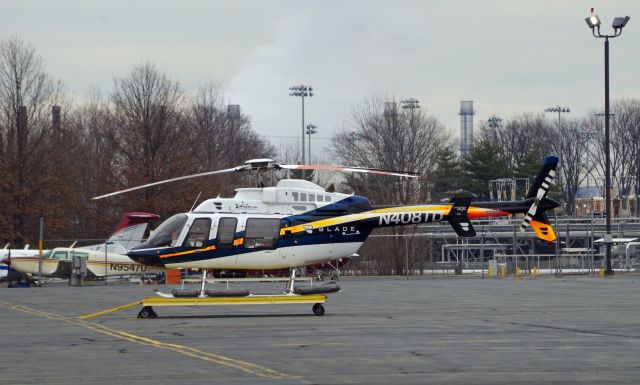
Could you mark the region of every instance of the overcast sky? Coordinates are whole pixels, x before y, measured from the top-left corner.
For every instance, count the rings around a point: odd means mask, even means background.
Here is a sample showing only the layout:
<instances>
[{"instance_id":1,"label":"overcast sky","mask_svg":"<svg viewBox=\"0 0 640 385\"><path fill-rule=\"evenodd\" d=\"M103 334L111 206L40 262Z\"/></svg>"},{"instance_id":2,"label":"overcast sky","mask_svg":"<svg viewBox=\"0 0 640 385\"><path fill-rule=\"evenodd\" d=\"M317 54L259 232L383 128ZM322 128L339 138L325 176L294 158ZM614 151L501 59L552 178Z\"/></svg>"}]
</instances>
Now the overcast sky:
<instances>
[{"instance_id":1,"label":"overcast sky","mask_svg":"<svg viewBox=\"0 0 640 385\"><path fill-rule=\"evenodd\" d=\"M583 1L579 0L352 1L342 0L240 1L158 1L112 0L108 1L64 0L51 1L3 0L0 15L0 40L15 34L32 44L45 59L49 73L63 80L76 99L81 101L94 85L108 95L115 76L125 76L137 63L152 62L191 92L212 79L221 84L227 102L241 105L243 112L251 116L254 130L276 143L283 137L300 137L300 99L288 96L288 86L302 83L314 87L316 95L306 102L306 121L318 125L323 145L334 132L347 126L351 109L372 95L419 99L421 107L438 117L457 136L459 132L459 100L474 100L476 112L475 127L493 113L506 118L522 112L540 112L552 105L570 106L574 117L603 106L603 41L593 38L584 20L593 5L606 26L602 32L609 31L614 16L632 16L622 36L611 42L611 96L640 98L640 0Z\"/></svg>"}]
</instances>

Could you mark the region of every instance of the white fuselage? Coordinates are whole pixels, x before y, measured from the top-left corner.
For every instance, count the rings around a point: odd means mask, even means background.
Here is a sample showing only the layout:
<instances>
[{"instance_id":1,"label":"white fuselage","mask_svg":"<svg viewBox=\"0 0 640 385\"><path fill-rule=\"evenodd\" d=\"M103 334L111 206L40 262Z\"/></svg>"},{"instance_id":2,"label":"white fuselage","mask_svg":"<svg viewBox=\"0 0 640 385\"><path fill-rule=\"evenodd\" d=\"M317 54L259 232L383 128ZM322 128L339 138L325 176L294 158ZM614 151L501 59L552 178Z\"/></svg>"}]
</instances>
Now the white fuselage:
<instances>
[{"instance_id":1,"label":"white fuselage","mask_svg":"<svg viewBox=\"0 0 640 385\"><path fill-rule=\"evenodd\" d=\"M238 189L235 197L207 199L192 212L177 215L169 219L154 231L146 244L128 252L135 260L151 264L160 263L168 268L255 269L277 269L309 265L350 256L356 252L363 242L360 232L347 228L330 226L325 229L316 228L312 231L324 231L320 241L309 241L301 237L286 239L285 228L296 226L295 231L298 235L305 230L298 225L301 221L297 216L306 216L326 206L334 205L353 195L328 192L313 183L301 180L281 180L276 187ZM333 215L317 215L319 219L332 220Z\"/></svg>"},{"instance_id":2,"label":"white fuselage","mask_svg":"<svg viewBox=\"0 0 640 385\"><path fill-rule=\"evenodd\" d=\"M124 255L83 249L61 248L55 248L42 258L42 275L46 277L60 277L65 278L69 276L72 258L76 255L82 258L86 258L87 274L98 277L144 274L162 271L165 269L148 266L136 262ZM11 265L16 271L27 274L34 275L39 275L40 258L37 256L11 258Z\"/></svg>"}]
</instances>

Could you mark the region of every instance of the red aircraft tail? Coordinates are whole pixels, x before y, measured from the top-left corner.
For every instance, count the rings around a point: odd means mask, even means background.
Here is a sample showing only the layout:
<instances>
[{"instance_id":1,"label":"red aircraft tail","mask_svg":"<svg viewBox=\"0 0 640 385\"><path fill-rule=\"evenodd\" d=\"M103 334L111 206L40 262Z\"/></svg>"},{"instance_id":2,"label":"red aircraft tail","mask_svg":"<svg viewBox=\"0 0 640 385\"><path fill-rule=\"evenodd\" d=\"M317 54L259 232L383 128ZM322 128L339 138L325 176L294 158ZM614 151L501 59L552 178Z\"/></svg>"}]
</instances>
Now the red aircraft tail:
<instances>
[{"instance_id":1,"label":"red aircraft tail","mask_svg":"<svg viewBox=\"0 0 640 385\"><path fill-rule=\"evenodd\" d=\"M115 235L120 232L126 228L139 224L152 222L150 221L160 218L160 216L156 214L140 212L129 212L124 215L114 230L112 235Z\"/></svg>"}]
</instances>

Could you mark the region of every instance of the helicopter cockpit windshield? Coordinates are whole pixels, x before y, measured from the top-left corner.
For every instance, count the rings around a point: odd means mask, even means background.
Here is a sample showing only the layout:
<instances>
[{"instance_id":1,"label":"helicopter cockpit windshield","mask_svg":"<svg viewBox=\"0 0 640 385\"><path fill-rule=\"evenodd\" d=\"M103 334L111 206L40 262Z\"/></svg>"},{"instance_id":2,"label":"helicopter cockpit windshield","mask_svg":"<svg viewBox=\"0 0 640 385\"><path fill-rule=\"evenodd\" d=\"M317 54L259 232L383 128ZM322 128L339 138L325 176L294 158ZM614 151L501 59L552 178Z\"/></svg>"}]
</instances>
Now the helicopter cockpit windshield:
<instances>
[{"instance_id":1,"label":"helicopter cockpit windshield","mask_svg":"<svg viewBox=\"0 0 640 385\"><path fill-rule=\"evenodd\" d=\"M153 248L167 246L175 246L182 230L187 221L188 217L186 214L178 214L171 217L165 221L154 231L152 235L144 245L145 248Z\"/></svg>"}]
</instances>

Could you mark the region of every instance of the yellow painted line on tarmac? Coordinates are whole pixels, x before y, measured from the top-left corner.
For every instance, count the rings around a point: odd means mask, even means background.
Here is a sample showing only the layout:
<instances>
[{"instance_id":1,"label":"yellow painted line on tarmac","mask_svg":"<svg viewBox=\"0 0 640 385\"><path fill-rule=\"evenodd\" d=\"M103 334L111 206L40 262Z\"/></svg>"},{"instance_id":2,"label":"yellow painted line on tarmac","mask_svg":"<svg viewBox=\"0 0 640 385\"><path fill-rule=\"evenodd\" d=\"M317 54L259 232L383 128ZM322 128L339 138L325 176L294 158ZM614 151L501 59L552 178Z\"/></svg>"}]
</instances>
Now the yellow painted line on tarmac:
<instances>
[{"instance_id":1,"label":"yellow painted line on tarmac","mask_svg":"<svg viewBox=\"0 0 640 385\"><path fill-rule=\"evenodd\" d=\"M245 373L261 377L266 377L276 379L301 379L301 376L295 376L281 372L259 365L207 352L202 350L187 346L178 344L167 343L110 328L103 325L90 323L90 322L78 319L70 318L47 312L35 309L22 305L4 302L0 302L0 304L15 310L45 318L64 322L73 325L78 325L101 334L124 340L146 346L152 346L157 348L171 350L180 354L201 360L237 369Z\"/></svg>"}]
</instances>

